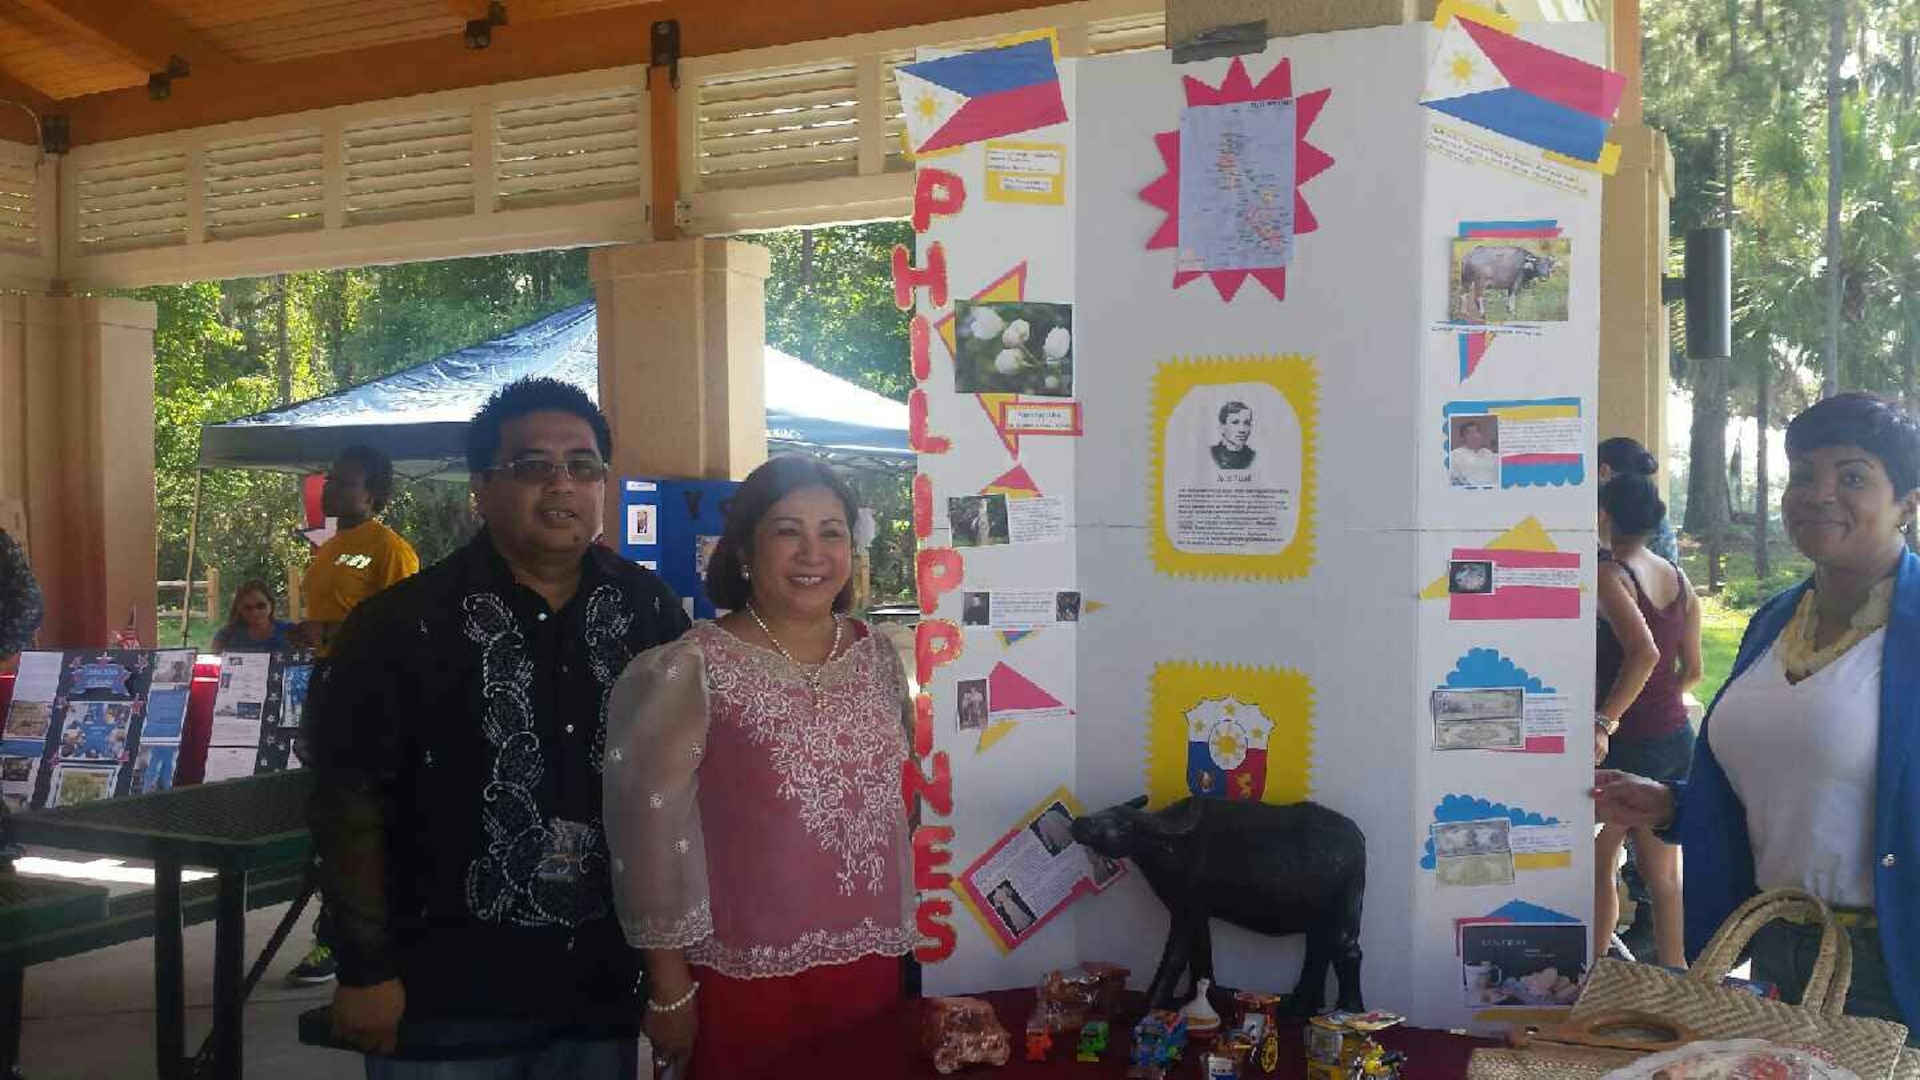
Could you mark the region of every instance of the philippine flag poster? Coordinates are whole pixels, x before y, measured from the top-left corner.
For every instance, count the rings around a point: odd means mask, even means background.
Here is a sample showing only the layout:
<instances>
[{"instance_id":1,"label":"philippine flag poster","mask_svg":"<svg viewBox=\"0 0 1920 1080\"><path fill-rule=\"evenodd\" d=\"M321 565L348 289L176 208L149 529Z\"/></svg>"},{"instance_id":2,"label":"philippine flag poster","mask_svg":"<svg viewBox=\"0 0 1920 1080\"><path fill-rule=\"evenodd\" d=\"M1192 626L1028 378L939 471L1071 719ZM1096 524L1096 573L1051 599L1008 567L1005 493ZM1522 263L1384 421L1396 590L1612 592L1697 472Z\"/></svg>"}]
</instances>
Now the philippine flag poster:
<instances>
[{"instance_id":1,"label":"philippine flag poster","mask_svg":"<svg viewBox=\"0 0 1920 1080\"><path fill-rule=\"evenodd\" d=\"M908 151L916 156L1061 123L1068 119L1051 42L1043 38L1016 44L954 55L902 66L895 72L903 109Z\"/></svg>"}]
</instances>

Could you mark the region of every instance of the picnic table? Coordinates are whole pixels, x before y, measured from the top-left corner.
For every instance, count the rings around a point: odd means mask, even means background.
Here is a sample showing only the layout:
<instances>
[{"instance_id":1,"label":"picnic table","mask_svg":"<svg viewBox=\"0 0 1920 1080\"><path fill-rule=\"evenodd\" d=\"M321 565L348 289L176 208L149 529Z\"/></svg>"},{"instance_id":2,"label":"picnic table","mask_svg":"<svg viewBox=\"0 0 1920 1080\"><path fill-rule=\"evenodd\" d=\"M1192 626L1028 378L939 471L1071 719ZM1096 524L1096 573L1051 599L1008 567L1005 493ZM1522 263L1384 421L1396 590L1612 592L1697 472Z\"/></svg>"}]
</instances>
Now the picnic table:
<instances>
[{"instance_id":1,"label":"picnic table","mask_svg":"<svg viewBox=\"0 0 1920 1080\"><path fill-rule=\"evenodd\" d=\"M218 1080L237 1080L241 1076L242 1008L246 997L301 914L314 888L309 877L251 971L243 971L249 882L256 874L286 880L290 864L304 868L312 849L304 815L313 779L305 771L290 771L16 815L9 822L18 842L152 862L156 873L152 912L155 959L157 1075L163 1080L195 1075L204 1064ZM214 1023L211 1038L192 1062L185 1057L185 1016L182 869L191 866L216 873Z\"/></svg>"}]
</instances>

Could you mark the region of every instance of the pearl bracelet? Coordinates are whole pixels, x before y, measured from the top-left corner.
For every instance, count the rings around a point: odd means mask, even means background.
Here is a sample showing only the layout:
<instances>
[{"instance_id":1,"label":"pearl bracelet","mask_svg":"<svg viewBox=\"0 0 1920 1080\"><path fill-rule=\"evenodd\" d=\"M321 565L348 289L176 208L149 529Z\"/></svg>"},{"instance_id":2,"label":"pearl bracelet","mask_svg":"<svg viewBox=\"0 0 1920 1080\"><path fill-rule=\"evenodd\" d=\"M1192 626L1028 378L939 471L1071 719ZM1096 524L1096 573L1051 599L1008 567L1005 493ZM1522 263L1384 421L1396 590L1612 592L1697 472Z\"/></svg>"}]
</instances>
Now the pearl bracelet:
<instances>
[{"instance_id":1,"label":"pearl bracelet","mask_svg":"<svg viewBox=\"0 0 1920 1080\"><path fill-rule=\"evenodd\" d=\"M700 988L699 981L694 981L688 991L680 998L669 1004L662 1005L650 999L647 1002L647 1008L649 1012L664 1013L675 1012L689 1005L694 999Z\"/></svg>"}]
</instances>

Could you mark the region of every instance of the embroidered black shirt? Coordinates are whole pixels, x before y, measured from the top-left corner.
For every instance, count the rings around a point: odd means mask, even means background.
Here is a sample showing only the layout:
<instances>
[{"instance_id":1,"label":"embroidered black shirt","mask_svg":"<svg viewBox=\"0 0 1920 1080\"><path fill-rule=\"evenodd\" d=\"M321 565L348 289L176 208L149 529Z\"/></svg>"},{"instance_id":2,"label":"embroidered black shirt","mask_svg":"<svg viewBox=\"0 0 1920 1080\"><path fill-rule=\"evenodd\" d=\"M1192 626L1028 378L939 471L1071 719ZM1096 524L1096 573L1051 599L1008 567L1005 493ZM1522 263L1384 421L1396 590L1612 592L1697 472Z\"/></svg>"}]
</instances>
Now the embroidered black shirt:
<instances>
[{"instance_id":1,"label":"embroidered black shirt","mask_svg":"<svg viewBox=\"0 0 1920 1080\"><path fill-rule=\"evenodd\" d=\"M484 531L462 550L358 606L343 626L330 662L314 678L303 723L302 759L317 775L310 817L342 983L355 987L400 977L412 1017L637 1021L639 957L626 944L614 913L600 810L607 693L634 654L678 637L690 625L679 601L655 575L596 545L588 550L577 594L558 612L516 580Z\"/></svg>"}]
</instances>

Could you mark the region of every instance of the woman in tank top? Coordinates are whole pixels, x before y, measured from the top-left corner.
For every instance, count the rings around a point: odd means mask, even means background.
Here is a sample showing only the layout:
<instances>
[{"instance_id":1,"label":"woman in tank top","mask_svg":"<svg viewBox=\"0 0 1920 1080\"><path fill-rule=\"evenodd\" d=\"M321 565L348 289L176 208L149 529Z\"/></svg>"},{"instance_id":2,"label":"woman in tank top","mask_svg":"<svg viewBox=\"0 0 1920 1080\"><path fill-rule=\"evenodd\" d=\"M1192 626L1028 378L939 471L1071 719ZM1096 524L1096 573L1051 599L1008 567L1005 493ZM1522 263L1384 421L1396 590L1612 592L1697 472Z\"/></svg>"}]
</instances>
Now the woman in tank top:
<instances>
[{"instance_id":1,"label":"woman in tank top","mask_svg":"<svg viewBox=\"0 0 1920 1080\"><path fill-rule=\"evenodd\" d=\"M1601 554L1598 585L1599 616L1594 747L1596 765L1666 781L1684 780L1692 757L1694 737L1683 696L1701 677L1700 606L1680 568L1648 550L1647 542L1665 516L1665 507L1648 475L1622 472L1605 483L1600 490L1600 534L1606 549ZM1594 956L1605 955L1620 911L1616 883L1623 846L1631 833L1638 866L1652 902L1657 956L1662 965L1685 965L1679 864L1676 849L1656 838L1650 829L1607 825L1596 836Z\"/></svg>"}]
</instances>

